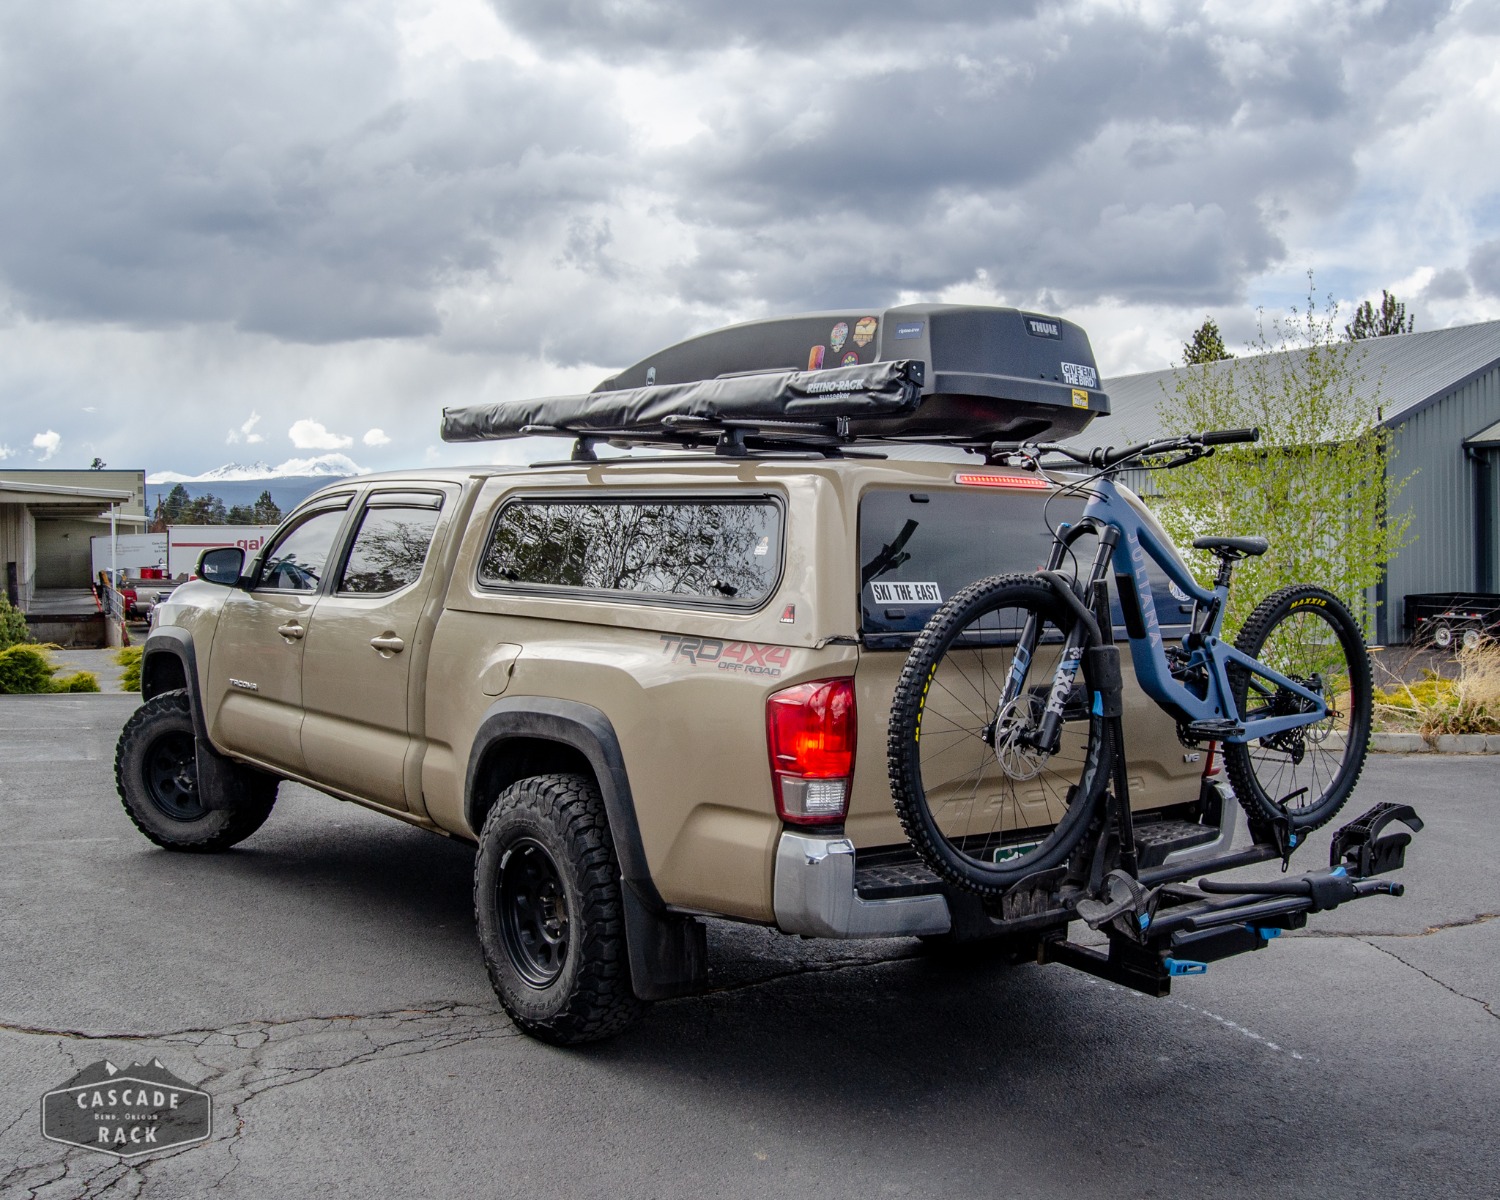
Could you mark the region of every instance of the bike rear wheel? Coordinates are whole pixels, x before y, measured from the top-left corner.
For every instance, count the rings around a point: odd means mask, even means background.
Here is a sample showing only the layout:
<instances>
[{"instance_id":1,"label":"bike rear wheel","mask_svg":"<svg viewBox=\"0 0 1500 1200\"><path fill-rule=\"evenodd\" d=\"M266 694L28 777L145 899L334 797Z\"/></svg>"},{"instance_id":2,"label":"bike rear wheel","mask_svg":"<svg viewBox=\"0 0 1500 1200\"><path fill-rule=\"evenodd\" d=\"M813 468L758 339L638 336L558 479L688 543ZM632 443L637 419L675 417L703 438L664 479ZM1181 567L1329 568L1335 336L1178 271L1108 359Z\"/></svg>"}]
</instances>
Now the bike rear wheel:
<instances>
[{"instance_id":1,"label":"bike rear wheel","mask_svg":"<svg viewBox=\"0 0 1500 1200\"><path fill-rule=\"evenodd\" d=\"M1329 715L1319 722L1251 742L1224 745L1225 765L1237 796L1251 818L1272 819L1281 816L1283 800L1292 829L1304 832L1321 826L1336 814L1356 785L1366 757L1371 726L1372 680L1367 648L1352 614L1332 593L1310 584L1279 589L1257 605L1236 639L1235 648L1324 697ZM1242 668L1229 669L1233 697L1242 720L1307 711L1296 694Z\"/></svg>"},{"instance_id":2,"label":"bike rear wheel","mask_svg":"<svg viewBox=\"0 0 1500 1200\"><path fill-rule=\"evenodd\" d=\"M1051 755L1026 747L1020 736L1038 727L1075 618L1046 582L1030 575L1008 575L980 581L960 591L934 615L913 646L895 689L888 742L888 767L895 806L909 839L928 866L948 883L984 895L996 895L1028 875L1062 864L1083 836L1110 774L1111 740L1105 720L1091 713L1081 669L1065 708L1061 742ZM1020 633L1031 616L1039 621L1040 635L1029 661L1017 654ZM1013 671L1021 671L1020 693L1004 712L998 711L1004 688Z\"/></svg>"}]
</instances>

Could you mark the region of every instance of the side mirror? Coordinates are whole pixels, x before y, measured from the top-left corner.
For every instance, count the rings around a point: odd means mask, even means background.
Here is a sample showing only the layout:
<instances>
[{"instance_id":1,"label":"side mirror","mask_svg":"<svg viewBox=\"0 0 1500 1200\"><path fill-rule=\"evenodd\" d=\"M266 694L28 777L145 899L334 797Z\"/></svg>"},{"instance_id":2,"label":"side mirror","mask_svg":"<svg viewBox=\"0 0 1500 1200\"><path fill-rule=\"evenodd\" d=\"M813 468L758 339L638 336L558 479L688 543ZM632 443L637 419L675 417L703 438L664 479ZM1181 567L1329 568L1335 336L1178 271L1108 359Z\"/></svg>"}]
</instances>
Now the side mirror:
<instances>
[{"instance_id":1,"label":"side mirror","mask_svg":"<svg viewBox=\"0 0 1500 1200\"><path fill-rule=\"evenodd\" d=\"M233 588L239 584L245 559L245 551L239 547L219 547L204 551L198 562L197 575L203 581Z\"/></svg>"}]
</instances>

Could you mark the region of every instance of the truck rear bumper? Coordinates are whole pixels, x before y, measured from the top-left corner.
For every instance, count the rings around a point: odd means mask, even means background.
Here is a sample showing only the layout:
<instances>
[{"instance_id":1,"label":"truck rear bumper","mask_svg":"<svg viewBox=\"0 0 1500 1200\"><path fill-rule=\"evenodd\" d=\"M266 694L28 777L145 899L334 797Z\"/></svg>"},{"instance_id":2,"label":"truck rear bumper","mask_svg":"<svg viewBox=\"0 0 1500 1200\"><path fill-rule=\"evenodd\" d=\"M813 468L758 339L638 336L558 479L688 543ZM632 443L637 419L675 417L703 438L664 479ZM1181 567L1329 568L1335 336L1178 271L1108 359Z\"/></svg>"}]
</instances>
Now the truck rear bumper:
<instances>
[{"instance_id":1,"label":"truck rear bumper","mask_svg":"<svg viewBox=\"0 0 1500 1200\"><path fill-rule=\"evenodd\" d=\"M948 933L952 923L947 901L938 893L877 900L863 900L855 891L855 849L852 842L840 835L823 835L786 829L781 836L776 855L773 902L777 926L787 933L846 939L926 935Z\"/></svg>"}]
</instances>

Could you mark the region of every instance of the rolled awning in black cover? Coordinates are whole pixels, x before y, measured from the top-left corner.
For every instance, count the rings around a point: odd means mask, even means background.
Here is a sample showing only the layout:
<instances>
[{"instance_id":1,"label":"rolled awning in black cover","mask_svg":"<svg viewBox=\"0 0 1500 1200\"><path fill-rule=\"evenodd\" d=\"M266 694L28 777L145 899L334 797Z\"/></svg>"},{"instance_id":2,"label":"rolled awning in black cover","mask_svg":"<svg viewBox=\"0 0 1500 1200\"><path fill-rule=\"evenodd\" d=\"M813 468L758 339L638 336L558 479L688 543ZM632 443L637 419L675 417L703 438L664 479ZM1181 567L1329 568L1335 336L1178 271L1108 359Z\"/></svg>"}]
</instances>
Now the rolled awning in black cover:
<instances>
[{"instance_id":1,"label":"rolled awning in black cover","mask_svg":"<svg viewBox=\"0 0 1500 1200\"><path fill-rule=\"evenodd\" d=\"M605 435L614 432L670 431L676 421L832 421L840 416L858 419L896 418L912 413L920 402L924 368L923 361L897 360L809 371L770 372L577 395L539 398L444 409L440 437L449 443L507 439L544 431Z\"/></svg>"}]
</instances>

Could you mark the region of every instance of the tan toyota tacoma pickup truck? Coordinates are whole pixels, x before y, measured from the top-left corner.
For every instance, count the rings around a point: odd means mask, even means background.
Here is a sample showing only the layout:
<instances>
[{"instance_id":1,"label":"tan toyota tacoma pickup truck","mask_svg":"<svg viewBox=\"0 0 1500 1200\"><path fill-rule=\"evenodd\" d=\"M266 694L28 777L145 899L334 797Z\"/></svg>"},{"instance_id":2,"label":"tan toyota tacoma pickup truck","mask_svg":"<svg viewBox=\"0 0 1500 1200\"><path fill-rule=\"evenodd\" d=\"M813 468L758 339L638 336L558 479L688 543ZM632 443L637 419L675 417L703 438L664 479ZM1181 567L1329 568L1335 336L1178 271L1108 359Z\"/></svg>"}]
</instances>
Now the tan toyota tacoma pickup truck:
<instances>
[{"instance_id":1,"label":"tan toyota tacoma pickup truck","mask_svg":"<svg viewBox=\"0 0 1500 1200\"><path fill-rule=\"evenodd\" d=\"M919 937L952 944L1067 925L1067 912L1014 917L942 885L906 845L886 779L886 735L893 688L912 640L943 599L982 574L1038 569L1050 543L1049 527L1082 505L1016 470L908 457L729 440L697 453L694 439L654 456L598 459L582 437L572 460L521 467L427 470L344 479L301 503L251 562L233 548L205 553L198 576L156 607L142 662L142 703L119 739L116 780L130 817L149 839L172 850L221 851L250 836L271 815L279 780L291 780L476 846L475 919L487 968L503 1005L522 1029L558 1044L616 1034L650 1001L693 991L705 977L704 915L771 926L790 934L828 938ZM1144 863L1219 851L1233 838L1235 804L1225 802L1209 748L1179 744L1173 722L1127 685L1130 788ZM1185 612L1161 582L1158 612ZM1018 790L1046 786L1046 777L995 784Z\"/></svg>"}]
</instances>

